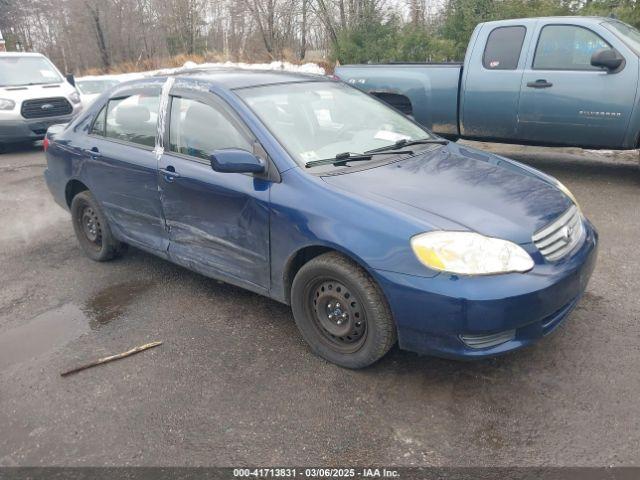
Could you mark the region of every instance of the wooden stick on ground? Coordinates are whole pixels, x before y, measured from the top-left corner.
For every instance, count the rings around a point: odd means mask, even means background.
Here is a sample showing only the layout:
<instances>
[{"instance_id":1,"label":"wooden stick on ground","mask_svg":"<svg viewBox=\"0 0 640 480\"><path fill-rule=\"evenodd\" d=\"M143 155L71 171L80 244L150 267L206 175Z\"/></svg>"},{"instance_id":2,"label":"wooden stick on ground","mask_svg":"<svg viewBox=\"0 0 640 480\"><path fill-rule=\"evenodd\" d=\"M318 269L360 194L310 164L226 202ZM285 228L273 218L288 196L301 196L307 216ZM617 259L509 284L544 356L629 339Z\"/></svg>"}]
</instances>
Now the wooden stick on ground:
<instances>
[{"instance_id":1,"label":"wooden stick on ground","mask_svg":"<svg viewBox=\"0 0 640 480\"><path fill-rule=\"evenodd\" d=\"M99 365L124 358L151 348L161 345L162 343L161 341L157 341L142 345L134 348L125 352L101 358L97 360L87 364L72 369L61 373L61 376L65 376Z\"/></svg>"}]
</instances>

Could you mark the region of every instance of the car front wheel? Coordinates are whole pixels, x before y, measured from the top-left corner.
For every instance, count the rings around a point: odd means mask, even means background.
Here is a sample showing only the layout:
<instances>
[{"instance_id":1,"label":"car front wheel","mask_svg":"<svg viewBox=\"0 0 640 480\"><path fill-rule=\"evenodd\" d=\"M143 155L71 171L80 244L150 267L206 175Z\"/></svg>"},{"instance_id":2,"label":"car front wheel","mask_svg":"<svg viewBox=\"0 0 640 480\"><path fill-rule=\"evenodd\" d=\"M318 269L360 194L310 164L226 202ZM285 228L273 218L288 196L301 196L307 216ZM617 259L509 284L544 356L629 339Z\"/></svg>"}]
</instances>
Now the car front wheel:
<instances>
[{"instance_id":1,"label":"car front wheel","mask_svg":"<svg viewBox=\"0 0 640 480\"><path fill-rule=\"evenodd\" d=\"M390 310L384 296L375 282L366 271L346 257L332 252L316 257L304 265L294 278L291 294L291 305L296 323L304 338L316 354L329 361L346 368L362 368L370 365L386 354L396 341L396 331Z\"/></svg>"}]
</instances>

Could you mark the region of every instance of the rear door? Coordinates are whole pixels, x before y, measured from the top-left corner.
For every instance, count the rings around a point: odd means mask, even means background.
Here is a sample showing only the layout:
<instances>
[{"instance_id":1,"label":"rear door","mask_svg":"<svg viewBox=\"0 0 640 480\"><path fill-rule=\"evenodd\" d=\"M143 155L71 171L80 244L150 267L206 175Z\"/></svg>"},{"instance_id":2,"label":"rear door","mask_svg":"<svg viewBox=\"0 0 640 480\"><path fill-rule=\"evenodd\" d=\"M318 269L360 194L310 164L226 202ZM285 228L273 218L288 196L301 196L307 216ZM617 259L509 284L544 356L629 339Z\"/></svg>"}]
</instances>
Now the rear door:
<instances>
[{"instance_id":1,"label":"rear door","mask_svg":"<svg viewBox=\"0 0 640 480\"><path fill-rule=\"evenodd\" d=\"M256 142L251 133L223 101L211 93L194 91L187 88L174 87L170 95L168 129L165 135L165 148L160 160L159 184L162 198L162 204L170 237L169 254L173 260L204 274L239 284L255 291L266 292L269 285L269 197L270 181L249 174L216 172L211 169L210 156L217 149L235 148L252 151Z\"/></svg>"},{"instance_id":2,"label":"rear door","mask_svg":"<svg viewBox=\"0 0 640 480\"><path fill-rule=\"evenodd\" d=\"M110 99L97 116L85 141L84 149L86 174L92 191L102 206L117 236L131 244L161 253L166 252L168 241L157 182L157 160L154 152L160 93L160 86L133 89L119 92L116 97Z\"/></svg>"},{"instance_id":3,"label":"rear door","mask_svg":"<svg viewBox=\"0 0 640 480\"><path fill-rule=\"evenodd\" d=\"M583 25L540 22L536 30L536 39L532 47L522 79L521 93L518 111L518 139L533 143L603 147L621 147L634 105L638 75L637 58L625 52L610 32L597 25ZM625 57L625 65L613 73L590 65L592 53L598 49L614 47Z\"/></svg>"},{"instance_id":4,"label":"rear door","mask_svg":"<svg viewBox=\"0 0 640 480\"><path fill-rule=\"evenodd\" d=\"M527 49L533 35L536 20L519 19L509 22L501 22L499 26L491 23L482 25L472 39L473 45L466 60L461 87L460 124L461 132L464 136L486 139L511 140L516 137L517 114L522 75L525 63Z\"/></svg>"}]
</instances>

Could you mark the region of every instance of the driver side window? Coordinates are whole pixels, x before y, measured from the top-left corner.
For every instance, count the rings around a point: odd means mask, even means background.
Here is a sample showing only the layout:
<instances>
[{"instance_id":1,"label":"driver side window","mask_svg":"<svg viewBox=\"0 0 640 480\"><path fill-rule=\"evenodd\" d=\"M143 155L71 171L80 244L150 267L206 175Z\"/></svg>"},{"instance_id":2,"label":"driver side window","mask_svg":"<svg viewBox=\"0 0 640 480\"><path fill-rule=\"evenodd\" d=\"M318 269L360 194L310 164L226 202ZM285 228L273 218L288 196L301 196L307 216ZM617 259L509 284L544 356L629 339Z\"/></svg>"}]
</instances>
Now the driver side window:
<instances>
[{"instance_id":1,"label":"driver side window","mask_svg":"<svg viewBox=\"0 0 640 480\"><path fill-rule=\"evenodd\" d=\"M612 47L598 35L590 30L582 27L566 25L547 25L541 31L535 53L533 68L541 70L601 70L591 65L591 56L596 50Z\"/></svg>"},{"instance_id":2,"label":"driver side window","mask_svg":"<svg viewBox=\"0 0 640 480\"><path fill-rule=\"evenodd\" d=\"M220 108L192 99L177 97L172 97L169 137L169 150L178 153L208 160L215 150L230 149L237 149L252 151L252 144L236 126L228 114Z\"/></svg>"}]
</instances>

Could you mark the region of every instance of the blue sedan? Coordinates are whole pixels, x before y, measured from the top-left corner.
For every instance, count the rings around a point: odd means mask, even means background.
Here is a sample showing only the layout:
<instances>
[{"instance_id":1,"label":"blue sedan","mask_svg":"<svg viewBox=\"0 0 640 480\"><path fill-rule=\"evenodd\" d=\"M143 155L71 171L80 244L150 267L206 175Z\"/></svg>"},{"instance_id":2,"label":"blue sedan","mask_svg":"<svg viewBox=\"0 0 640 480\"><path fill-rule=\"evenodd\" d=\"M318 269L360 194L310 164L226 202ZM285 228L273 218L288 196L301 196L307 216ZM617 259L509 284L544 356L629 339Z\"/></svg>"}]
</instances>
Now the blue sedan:
<instances>
[{"instance_id":1,"label":"blue sedan","mask_svg":"<svg viewBox=\"0 0 640 480\"><path fill-rule=\"evenodd\" d=\"M44 175L54 199L69 211L80 246L92 260L107 261L123 253L129 244L208 276L228 282L291 305L297 327L315 353L348 369L366 367L383 356L396 343L410 351L454 358L476 358L504 353L525 346L550 333L568 316L584 292L596 261L597 234L570 192L559 181L522 164L441 139L384 103L343 83L322 77L278 72L211 70L134 81L113 87L68 126L50 129L45 142L48 165Z\"/></svg>"}]
</instances>

